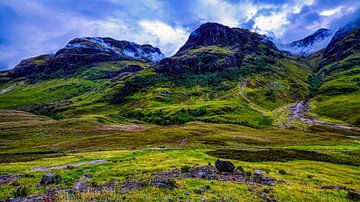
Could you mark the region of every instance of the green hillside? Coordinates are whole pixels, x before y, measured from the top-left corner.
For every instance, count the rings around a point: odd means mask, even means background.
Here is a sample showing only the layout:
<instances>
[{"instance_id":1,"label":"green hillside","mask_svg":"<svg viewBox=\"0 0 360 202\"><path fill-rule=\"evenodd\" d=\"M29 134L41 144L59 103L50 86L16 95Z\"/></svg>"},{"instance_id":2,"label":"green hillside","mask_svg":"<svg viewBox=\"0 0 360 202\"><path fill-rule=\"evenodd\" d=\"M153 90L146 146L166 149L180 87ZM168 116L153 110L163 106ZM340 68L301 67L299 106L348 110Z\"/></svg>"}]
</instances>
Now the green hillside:
<instances>
[{"instance_id":1,"label":"green hillside","mask_svg":"<svg viewBox=\"0 0 360 202\"><path fill-rule=\"evenodd\" d=\"M360 61L359 46L360 31L359 27L354 29L344 31L340 30L338 32L325 50L322 56L322 61L316 73L317 79L321 84L318 89L318 93L312 101L313 112L325 117L346 122L356 126L360 126Z\"/></svg>"}]
</instances>

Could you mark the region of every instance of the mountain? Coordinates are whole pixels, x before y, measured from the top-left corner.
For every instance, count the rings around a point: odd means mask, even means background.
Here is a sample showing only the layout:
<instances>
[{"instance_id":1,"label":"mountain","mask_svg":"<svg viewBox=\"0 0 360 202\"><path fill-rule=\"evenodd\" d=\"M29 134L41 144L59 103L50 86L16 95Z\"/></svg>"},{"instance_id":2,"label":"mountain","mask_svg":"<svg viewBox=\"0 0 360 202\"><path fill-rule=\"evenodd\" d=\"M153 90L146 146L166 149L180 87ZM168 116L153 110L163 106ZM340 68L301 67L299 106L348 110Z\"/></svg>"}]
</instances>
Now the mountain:
<instances>
[{"instance_id":1,"label":"mountain","mask_svg":"<svg viewBox=\"0 0 360 202\"><path fill-rule=\"evenodd\" d=\"M331 30L322 28L318 30L314 33L308 36L303 39L289 43L290 44L278 44L278 48L281 50L289 52L293 54L302 55L307 55L315 52L321 49L325 48L330 41L333 35L332 31Z\"/></svg>"},{"instance_id":2,"label":"mountain","mask_svg":"<svg viewBox=\"0 0 360 202\"><path fill-rule=\"evenodd\" d=\"M357 69L359 64L359 31L356 22L339 29L325 49L301 58L281 52L268 38L245 29L233 28L216 23L205 23L191 33L187 41L174 56L160 60L163 56L159 49L148 45L140 45L130 42L106 38L90 37L74 39L53 55L44 55L24 60L12 70L1 74L1 85L0 108L7 109L20 109L57 118L83 117L90 114L100 120L114 122L121 120L139 120L163 125L184 123L192 121L198 121L239 124L254 127L268 127L279 123L277 111L294 102L310 99L311 112L319 116L358 125L359 120L358 113L359 74ZM302 42L310 45L311 37Z\"/></svg>"},{"instance_id":3,"label":"mountain","mask_svg":"<svg viewBox=\"0 0 360 202\"><path fill-rule=\"evenodd\" d=\"M315 73L316 79L320 84L316 96L312 100L313 112L326 117L347 122L359 126L360 124L360 44L360 20L358 20L348 24L337 31L326 48L321 53L318 57L318 66Z\"/></svg>"},{"instance_id":4,"label":"mountain","mask_svg":"<svg viewBox=\"0 0 360 202\"><path fill-rule=\"evenodd\" d=\"M159 60L162 56L160 50L149 45L139 45L129 42L105 38L81 38L72 40L54 55L45 55L24 60L6 75L0 78L4 81L0 89L12 89L0 96L0 109L19 109L56 118L87 117L89 113L100 122L117 122L121 120L139 120L163 125L184 123L192 121L198 121L239 124L259 128L276 124L273 110L288 103L304 99L308 93L307 76L311 74L311 70L304 62L280 52L273 43L263 36L245 29L232 28L216 23L205 23L191 33L187 41L174 56Z\"/></svg>"},{"instance_id":5,"label":"mountain","mask_svg":"<svg viewBox=\"0 0 360 202\"><path fill-rule=\"evenodd\" d=\"M148 72L146 76L136 76L131 80L127 81L122 89L114 96L112 103L127 106L120 114L123 117L161 124L178 124L193 121L199 121L223 123L232 123L255 127L267 127L273 124L275 115L271 111L280 106L305 98L308 92L307 76L311 73L310 67L293 57L289 57L278 51L275 45L265 37L245 29L233 28L216 23L205 23L191 33L187 41L174 56L162 60L154 68L152 73Z\"/></svg>"},{"instance_id":6,"label":"mountain","mask_svg":"<svg viewBox=\"0 0 360 202\"><path fill-rule=\"evenodd\" d=\"M76 38L72 40L63 48L58 51L53 55L43 55L23 60L12 70L11 70L9 75L14 78L28 76L41 73L48 75L57 71L70 72L79 67L85 66L107 61L118 61L130 59L131 60L143 60L149 62L159 62L164 56L158 48L155 48L150 45L140 45L132 42L124 41L119 41L111 38L89 37L83 38Z\"/></svg>"},{"instance_id":7,"label":"mountain","mask_svg":"<svg viewBox=\"0 0 360 202\"><path fill-rule=\"evenodd\" d=\"M187 41L173 57L162 60L157 67L157 72L164 72L176 74L186 71L190 71L194 73L214 72L215 71L230 67L241 66L242 63L252 59L256 55L263 57L258 60L264 60L268 63L274 62L274 58L278 57L279 55L275 45L264 37L258 34L245 29L232 28L216 23L205 23L191 33L189 38ZM204 63L203 65L198 63L200 62Z\"/></svg>"}]
</instances>

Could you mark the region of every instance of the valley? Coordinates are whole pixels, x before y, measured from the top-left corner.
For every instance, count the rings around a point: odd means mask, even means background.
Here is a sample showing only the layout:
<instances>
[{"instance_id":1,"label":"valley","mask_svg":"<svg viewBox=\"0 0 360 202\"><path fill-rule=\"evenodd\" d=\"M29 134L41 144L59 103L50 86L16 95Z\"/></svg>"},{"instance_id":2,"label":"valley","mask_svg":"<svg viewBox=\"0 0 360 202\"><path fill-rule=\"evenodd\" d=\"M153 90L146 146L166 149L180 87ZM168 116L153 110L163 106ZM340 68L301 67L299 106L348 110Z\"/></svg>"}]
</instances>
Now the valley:
<instances>
[{"instance_id":1,"label":"valley","mask_svg":"<svg viewBox=\"0 0 360 202\"><path fill-rule=\"evenodd\" d=\"M303 55L280 51L274 43L263 36L245 29L233 28L216 23L205 23L192 32L187 41L174 56L165 58L158 48L110 38L90 37L74 39L53 55L42 55L24 60L12 70L0 72L0 201L189 201L347 201L360 199L360 179L360 138L359 27L357 22L349 29L339 29L325 48ZM306 37L306 43L312 45L309 41L320 37ZM326 41L330 35L326 29Z\"/></svg>"}]
</instances>

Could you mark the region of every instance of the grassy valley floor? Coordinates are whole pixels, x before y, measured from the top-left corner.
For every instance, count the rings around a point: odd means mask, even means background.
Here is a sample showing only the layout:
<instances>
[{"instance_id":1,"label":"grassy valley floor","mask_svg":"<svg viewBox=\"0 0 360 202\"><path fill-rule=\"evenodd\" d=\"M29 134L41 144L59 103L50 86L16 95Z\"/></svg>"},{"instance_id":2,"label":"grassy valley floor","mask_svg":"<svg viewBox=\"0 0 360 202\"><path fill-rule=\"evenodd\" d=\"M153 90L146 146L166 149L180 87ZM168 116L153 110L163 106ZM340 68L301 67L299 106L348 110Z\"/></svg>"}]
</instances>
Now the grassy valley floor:
<instances>
[{"instance_id":1,"label":"grassy valley floor","mask_svg":"<svg viewBox=\"0 0 360 202\"><path fill-rule=\"evenodd\" d=\"M55 120L20 111L2 110L0 116L0 199L4 200L17 197L20 201L24 196L36 198L75 201L101 200L156 201L185 201L189 199L193 201L217 201L221 200L232 201L262 201L267 200L290 201L349 201L348 191L360 189L360 140L331 132L314 130L300 131L274 128L256 129L236 125L193 122L182 125L161 126L139 123L127 123L115 125L104 125L90 119L71 119ZM219 158L230 161L236 165L238 175L233 174L225 175L218 173L216 178L209 180L207 169L214 169L215 160ZM39 185L42 176L48 173L59 174L62 179L59 184ZM274 178L274 186L253 182L255 169L262 170L264 177ZM167 187L158 186L160 176L164 180L163 172L167 172L164 183ZM205 168L206 177L197 177ZM177 176L170 173L184 173ZM237 180L246 179L242 183Z\"/></svg>"}]
</instances>

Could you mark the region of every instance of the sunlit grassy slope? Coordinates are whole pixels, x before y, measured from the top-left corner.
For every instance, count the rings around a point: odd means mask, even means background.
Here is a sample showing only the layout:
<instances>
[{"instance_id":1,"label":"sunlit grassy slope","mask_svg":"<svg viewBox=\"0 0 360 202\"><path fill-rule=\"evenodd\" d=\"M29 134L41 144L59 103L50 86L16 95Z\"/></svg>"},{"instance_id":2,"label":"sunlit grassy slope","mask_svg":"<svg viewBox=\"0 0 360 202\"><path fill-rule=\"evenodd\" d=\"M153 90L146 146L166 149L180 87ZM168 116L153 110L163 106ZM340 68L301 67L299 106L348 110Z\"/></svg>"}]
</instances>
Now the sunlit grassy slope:
<instances>
[{"instance_id":1,"label":"sunlit grassy slope","mask_svg":"<svg viewBox=\"0 0 360 202\"><path fill-rule=\"evenodd\" d=\"M340 120L359 126L360 122L360 68L359 64L360 56L359 54L353 54L340 61L329 64L322 68L317 74L321 76L323 82L319 90L319 94L315 98L312 103L314 107L312 111L320 115Z\"/></svg>"},{"instance_id":2,"label":"sunlit grassy slope","mask_svg":"<svg viewBox=\"0 0 360 202\"><path fill-rule=\"evenodd\" d=\"M273 64L265 64L264 70L256 73L249 73L236 66L220 72L198 74L181 75L177 77L157 74L150 64L137 61L126 61L114 63L102 63L91 67L81 68L70 74L48 79L35 78L19 79L1 84L1 90L13 86L12 90L0 95L0 109L19 109L24 110L58 119L78 117L98 117L100 122L117 123L134 119L162 125L186 123L192 121L198 121L239 124L256 128L268 127L274 123L274 115L271 111L286 104L304 99L308 93L307 77L311 72L308 66L294 58L286 57ZM115 76L131 65L135 65L145 68L141 71L121 73L120 76ZM210 49L218 50L211 46L202 51ZM248 83L241 89L242 82ZM244 91L242 96L240 90Z\"/></svg>"}]
</instances>

